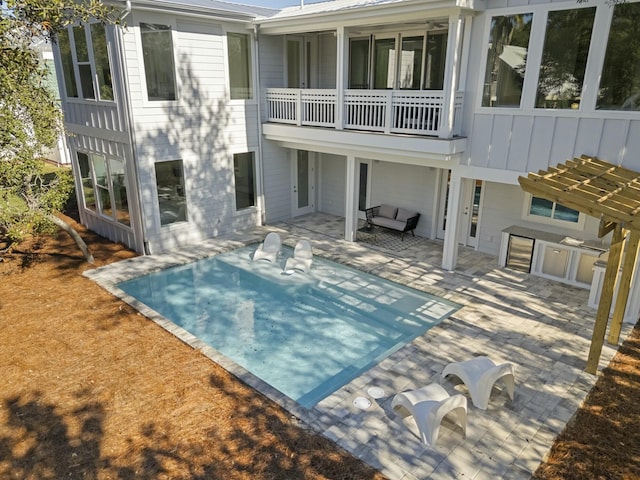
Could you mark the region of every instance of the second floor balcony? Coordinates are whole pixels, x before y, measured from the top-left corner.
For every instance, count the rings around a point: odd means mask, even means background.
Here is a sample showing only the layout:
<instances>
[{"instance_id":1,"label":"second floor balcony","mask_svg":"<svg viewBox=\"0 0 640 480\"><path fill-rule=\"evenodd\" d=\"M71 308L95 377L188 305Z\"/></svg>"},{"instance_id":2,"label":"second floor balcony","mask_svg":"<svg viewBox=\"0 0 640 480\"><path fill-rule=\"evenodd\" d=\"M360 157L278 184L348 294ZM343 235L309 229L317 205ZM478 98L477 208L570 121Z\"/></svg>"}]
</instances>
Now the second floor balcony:
<instances>
[{"instance_id":1,"label":"second floor balcony","mask_svg":"<svg viewBox=\"0 0 640 480\"><path fill-rule=\"evenodd\" d=\"M447 105L445 92L438 90L395 90L381 89L377 90L347 89L342 91L329 89L266 88L267 119L269 122L282 123L300 126L309 126L399 134L423 135L444 138L452 138L460 134L463 92L456 92L451 106ZM446 116L453 114L452 128L447 126L451 123L445 121Z\"/></svg>"}]
</instances>

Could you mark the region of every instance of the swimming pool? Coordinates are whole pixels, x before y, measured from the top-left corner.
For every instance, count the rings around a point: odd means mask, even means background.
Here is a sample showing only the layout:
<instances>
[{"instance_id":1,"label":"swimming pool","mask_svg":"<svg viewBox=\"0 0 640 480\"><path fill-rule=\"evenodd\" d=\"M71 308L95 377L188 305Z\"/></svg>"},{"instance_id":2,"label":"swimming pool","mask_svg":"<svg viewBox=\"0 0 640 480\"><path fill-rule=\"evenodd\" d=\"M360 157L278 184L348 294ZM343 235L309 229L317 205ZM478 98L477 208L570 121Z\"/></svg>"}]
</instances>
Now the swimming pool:
<instances>
[{"instance_id":1,"label":"swimming pool","mask_svg":"<svg viewBox=\"0 0 640 480\"><path fill-rule=\"evenodd\" d=\"M287 274L281 270L284 263L293 250L285 246L279 264L265 261L251 262L254 245L243 248L120 283L118 287L207 344L304 407L309 408L459 309L460 305L315 256L311 272Z\"/></svg>"}]
</instances>

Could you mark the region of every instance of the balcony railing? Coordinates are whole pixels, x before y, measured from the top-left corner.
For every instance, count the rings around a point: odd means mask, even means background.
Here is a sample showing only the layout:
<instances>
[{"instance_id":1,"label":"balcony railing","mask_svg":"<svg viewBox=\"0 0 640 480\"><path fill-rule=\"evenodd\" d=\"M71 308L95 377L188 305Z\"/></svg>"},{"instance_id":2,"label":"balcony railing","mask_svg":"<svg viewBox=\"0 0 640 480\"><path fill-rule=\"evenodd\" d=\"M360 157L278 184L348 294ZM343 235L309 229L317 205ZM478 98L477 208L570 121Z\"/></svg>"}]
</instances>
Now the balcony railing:
<instances>
[{"instance_id":1,"label":"balcony railing","mask_svg":"<svg viewBox=\"0 0 640 480\"><path fill-rule=\"evenodd\" d=\"M357 130L437 136L442 136L442 123L445 99L443 91L373 90L344 90L342 110L342 128ZM303 126L314 126L338 128L338 120L337 89L301 89L271 88L266 91L268 121ZM452 135L460 134L460 119L462 108L463 93L458 91L455 95L453 130Z\"/></svg>"}]
</instances>

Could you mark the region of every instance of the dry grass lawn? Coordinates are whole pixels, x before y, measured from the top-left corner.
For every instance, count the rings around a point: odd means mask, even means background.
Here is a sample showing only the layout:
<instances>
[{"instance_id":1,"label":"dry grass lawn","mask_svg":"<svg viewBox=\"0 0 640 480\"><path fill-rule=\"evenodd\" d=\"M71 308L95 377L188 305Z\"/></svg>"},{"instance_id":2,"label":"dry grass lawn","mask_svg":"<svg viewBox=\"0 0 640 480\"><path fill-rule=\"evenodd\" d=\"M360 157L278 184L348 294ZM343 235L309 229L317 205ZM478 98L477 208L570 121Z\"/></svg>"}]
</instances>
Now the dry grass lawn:
<instances>
[{"instance_id":1,"label":"dry grass lawn","mask_svg":"<svg viewBox=\"0 0 640 480\"><path fill-rule=\"evenodd\" d=\"M321 436L302 428L288 413L81 275L88 266L66 234L27 241L0 263L0 478L39 479L85 478L106 479L380 479L384 477ZM637 329L599 381L583 409L557 441L550 459L536 472L537 479L640 479L640 336ZM100 266L135 254L79 227Z\"/></svg>"}]
</instances>

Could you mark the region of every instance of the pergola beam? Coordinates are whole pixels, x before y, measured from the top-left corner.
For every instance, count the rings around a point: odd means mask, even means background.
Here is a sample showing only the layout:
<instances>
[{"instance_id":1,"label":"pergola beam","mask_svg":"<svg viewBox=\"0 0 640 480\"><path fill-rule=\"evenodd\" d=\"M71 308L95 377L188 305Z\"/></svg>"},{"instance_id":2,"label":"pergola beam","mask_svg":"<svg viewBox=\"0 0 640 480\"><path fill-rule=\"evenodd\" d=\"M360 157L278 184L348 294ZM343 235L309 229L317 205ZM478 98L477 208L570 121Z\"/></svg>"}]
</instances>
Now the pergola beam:
<instances>
[{"instance_id":1,"label":"pergola beam","mask_svg":"<svg viewBox=\"0 0 640 480\"><path fill-rule=\"evenodd\" d=\"M556 166L518 179L522 189L530 194L555 202L583 213L600 219L598 234L600 239L613 230L613 235L595 322L586 371L595 375L597 369L609 318L624 245L623 228L630 231L627 249L620 281L614 313L608 339L609 343L617 344L628 298L632 278L636 263L640 241L640 173L595 158L583 155Z\"/></svg>"}]
</instances>

